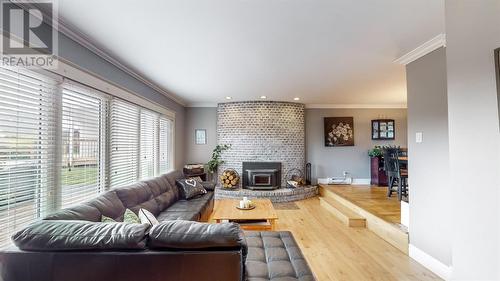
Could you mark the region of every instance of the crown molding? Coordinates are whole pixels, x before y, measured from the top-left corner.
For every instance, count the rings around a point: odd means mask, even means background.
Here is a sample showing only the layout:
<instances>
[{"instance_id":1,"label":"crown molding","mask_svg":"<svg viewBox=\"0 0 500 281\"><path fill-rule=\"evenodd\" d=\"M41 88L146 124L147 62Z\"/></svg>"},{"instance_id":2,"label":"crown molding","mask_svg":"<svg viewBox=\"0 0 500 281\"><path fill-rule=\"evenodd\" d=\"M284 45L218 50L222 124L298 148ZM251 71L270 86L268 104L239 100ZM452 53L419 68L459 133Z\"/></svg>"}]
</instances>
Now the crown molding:
<instances>
[{"instance_id":1,"label":"crown molding","mask_svg":"<svg viewBox=\"0 0 500 281\"><path fill-rule=\"evenodd\" d=\"M121 62L97 46L97 44L91 40L88 36L77 30L77 28L69 24L58 14L57 21L57 25L52 27L72 40L86 48L99 57L103 59L149 87L181 105L186 107L186 103L183 99L176 95L168 92L163 88L145 77L137 71L126 65ZM32 3L26 3L15 3L20 7L24 9L36 8L42 12L44 16L48 16L46 12L41 8Z\"/></svg>"},{"instance_id":2,"label":"crown molding","mask_svg":"<svg viewBox=\"0 0 500 281\"><path fill-rule=\"evenodd\" d=\"M134 70L130 67L124 64L107 53L97 46L92 40L82 33L78 31L75 27L70 26L65 20L59 17L58 30L60 32L79 44L83 46L101 58L107 61L113 65L139 81L170 99L182 105L182 106L186 106L186 102L178 96L167 91L155 83L148 79L138 72Z\"/></svg>"},{"instance_id":3,"label":"crown molding","mask_svg":"<svg viewBox=\"0 0 500 281\"><path fill-rule=\"evenodd\" d=\"M408 105L404 104L305 104L305 109L406 109ZM190 103L185 107L191 107L195 108L204 107L213 108L218 107L218 103L202 102L204 103Z\"/></svg>"},{"instance_id":4,"label":"crown molding","mask_svg":"<svg viewBox=\"0 0 500 281\"><path fill-rule=\"evenodd\" d=\"M307 104L305 105L306 109L378 109L382 108L393 109L406 109L408 105L404 104Z\"/></svg>"},{"instance_id":5,"label":"crown molding","mask_svg":"<svg viewBox=\"0 0 500 281\"><path fill-rule=\"evenodd\" d=\"M218 107L218 103L202 102L198 103L190 103L185 107L195 107L193 108L200 107L205 107L214 108Z\"/></svg>"},{"instance_id":6,"label":"crown molding","mask_svg":"<svg viewBox=\"0 0 500 281\"><path fill-rule=\"evenodd\" d=\"M402 65L406 65L420 58L441 47L446 47L446 34L440 34L419 46L413 50L393 61Z\"/></svg>"}]
</instances>

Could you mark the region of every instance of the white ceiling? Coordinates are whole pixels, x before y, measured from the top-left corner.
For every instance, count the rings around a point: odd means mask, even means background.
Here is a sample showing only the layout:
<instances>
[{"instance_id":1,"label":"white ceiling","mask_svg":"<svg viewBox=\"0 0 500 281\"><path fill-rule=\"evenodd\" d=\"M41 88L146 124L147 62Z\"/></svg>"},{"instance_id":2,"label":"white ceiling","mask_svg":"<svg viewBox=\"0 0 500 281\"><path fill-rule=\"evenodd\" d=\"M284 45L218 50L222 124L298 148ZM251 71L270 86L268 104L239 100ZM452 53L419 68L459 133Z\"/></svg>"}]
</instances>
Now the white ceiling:
<instances>
[{"instance_id":1,"label":"white ceiling","mask_svg":"<svg viewBox=\"0 0 500 281\"><path fill-rule=\"evenodd\" d=\"M98 47L147 79L182 99L186 104L195 106L226 101L225 96L231 96L234 100L255 100L265 94L269 100L293 101L293 97L300 97L301 101L308 104L362 105L400 105L406 103L406 88L404 67L392 61L444 31L444 1L440 0L213 0L143 1L131 0L59 0L59 14L70 27L84 34Z\"/></svg>"}]
</instances>

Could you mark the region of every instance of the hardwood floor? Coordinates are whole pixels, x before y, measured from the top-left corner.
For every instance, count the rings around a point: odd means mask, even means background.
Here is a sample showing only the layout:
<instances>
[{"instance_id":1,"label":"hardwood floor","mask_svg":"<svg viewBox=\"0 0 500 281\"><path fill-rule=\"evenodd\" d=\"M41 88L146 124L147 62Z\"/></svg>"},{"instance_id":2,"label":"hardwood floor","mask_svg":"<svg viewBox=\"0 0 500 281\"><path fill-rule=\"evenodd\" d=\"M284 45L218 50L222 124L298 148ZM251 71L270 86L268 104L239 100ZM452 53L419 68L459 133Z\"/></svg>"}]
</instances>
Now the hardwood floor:
<instances>
[{"instance_id":1,"label":"hardwood floor","mask_svg":"<svg viewBox=\"0 0 500 281\"><path fill-rule=\"evenodd\" d=\"M321 206L318 197L305 200L296 202L299 209L291 210L277 209L278 217L277 230L287 230L293 233L315 275L320 281L333 280L434 280L441 280L440 278L377 236L369 230L364 228L350 228L337 219Z\"/></svg>"},{"instance_id":2,"label":"hardwood floor","mask_svg":"<svg viewBox=\"0 0 500 281\"><path fill-rule=\"evenodd\" d=\"M332 191L369 212L389 222L400 224L401 220L400 214L401 212L401 207L400 203L397 199L397 195L393 193L392 197L387 198L387 187L370 186L340 185L328 185L327 188Z\"/></svg>"}]
</instances>

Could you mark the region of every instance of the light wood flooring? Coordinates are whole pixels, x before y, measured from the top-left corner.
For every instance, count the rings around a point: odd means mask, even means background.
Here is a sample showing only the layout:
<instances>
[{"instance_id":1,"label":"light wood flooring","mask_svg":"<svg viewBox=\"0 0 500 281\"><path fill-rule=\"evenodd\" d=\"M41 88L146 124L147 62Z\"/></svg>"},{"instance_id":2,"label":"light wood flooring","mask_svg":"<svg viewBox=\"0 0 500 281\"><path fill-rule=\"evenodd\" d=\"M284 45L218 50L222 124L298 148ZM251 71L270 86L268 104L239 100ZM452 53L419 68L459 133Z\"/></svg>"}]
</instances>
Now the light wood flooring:
<instances>
[{"instance_id":1,"label":"light wood flooring","mask_svg":"<svg viewBox=\"0 0 500 281\"><path fill-rule=\"evenodd\" d=\"M278 214L277 230L287 230L292 232L317 278L321 281L332 280L353 280L357 281L368 280L441 280L441 279L366 228L354 228L348 227L321 206L318 197L296 202L299 209L291 210L276 210Z\"/></svg>"},{"instance_id":2,"label":"light wood flooring","mask_svg":"<svg viewBox=\"0 0 500 281\"><path fill-rule=\"evenodd\" d=\"M397 195L394 191L392 197L387 197L387 187L370 186L362 185L328 185L327 188L349 201L371 213L389 222L400 224L401 218L401 204L397 199Z\"/></svg>"}]
</instances>

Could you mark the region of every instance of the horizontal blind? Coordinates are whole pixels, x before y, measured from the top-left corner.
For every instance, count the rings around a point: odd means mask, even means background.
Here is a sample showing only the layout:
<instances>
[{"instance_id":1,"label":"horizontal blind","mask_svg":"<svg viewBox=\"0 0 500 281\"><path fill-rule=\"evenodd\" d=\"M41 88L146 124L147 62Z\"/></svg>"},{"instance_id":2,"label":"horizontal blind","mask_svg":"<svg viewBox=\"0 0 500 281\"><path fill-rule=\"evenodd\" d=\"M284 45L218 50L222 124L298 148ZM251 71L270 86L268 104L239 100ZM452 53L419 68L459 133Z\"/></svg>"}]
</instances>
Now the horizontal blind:
<instances>
[{"instance_id":1,"label":"horizontal blind","mask_svg":"<svg viewBox=\"0 0 500 281\"><path fill-rule=\"evenodd\" d=\"M64 83L62 90L62 140L61 144L62 148L61 177L61 207L65 208L78 203L86 201L96 196L104 190L104 174L105 160L104 150L106 138L104 129L106 120L106 100L104 96L94 90L72 84Z\"/></svg>"},{"instance_id":2,"label":"horizontal blind","mask_svg":"<svg viewBox=\"0 0 500 281\"><path fill-rule=\"evenodd\" d=\"M146 179L151 178L155 176L155 171L158 161L158 150L157 152L158 142L157 138L158 134L158 121L159 115L153 112L143 109L141 110L140 135L140 170L139 179Z\"/></svg>"},{"instance_id":3,"label":"horizontal blind","mask_svg":"<svg viewBox=\"0 0 500 281\"><path fill-rule=\"evenodd\" d=\"M112 99L111 103L110 120L111 141L110 144L110 184L112 188L118 187L135 182L138 177L139 135L140 108L133 104L117 99Z\"/></svg>"},{"instance_id":4,"label":"horizontal blind","mask_svg":"<svg viewBox=\"0 0 500 281\"><path fill-rule=\"evenodd\" d=\"M57 82L49 78L27 70L0 68L0 210L0 247L4 247L10 244L10 237L13 232L22 228L44 215L44 211L54 209L55 199L49 196L55 184L55 170L56 166L55 151L56 98Z\"/></svg>"},{"instance_id":5,"label":"horizontal blind","mask_svg":"<svg viewBox=\"0 0 500 281\"><path fill-rule=\"evenodd\" d=\"M172 169L172 164L171 162L173 157L170 155L172 150L172 121L164 117L159 117L159 144L158 150L159 155L158 160L159 162L157 174L162 174Z\"/></svg>"}]
</instances>

